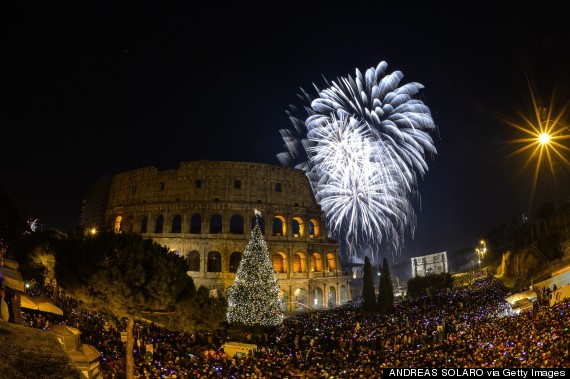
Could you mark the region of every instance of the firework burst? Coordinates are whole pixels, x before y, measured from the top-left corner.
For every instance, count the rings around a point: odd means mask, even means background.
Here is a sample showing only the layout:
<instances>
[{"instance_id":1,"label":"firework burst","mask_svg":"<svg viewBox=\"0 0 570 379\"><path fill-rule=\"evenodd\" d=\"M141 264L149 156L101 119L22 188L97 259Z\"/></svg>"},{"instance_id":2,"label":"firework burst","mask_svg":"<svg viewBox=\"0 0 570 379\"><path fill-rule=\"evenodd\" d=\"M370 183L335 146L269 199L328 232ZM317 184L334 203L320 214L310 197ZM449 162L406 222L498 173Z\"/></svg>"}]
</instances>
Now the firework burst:
<instances>
[{"instance_id":1,"label":"firework burst","mask_svg":"<svg viewBox=\"0 0 570 379\"><path fill-rule=\"evenodd\" d=\"M436 128L428 108L422 101L412 98L424 87L418 83L409 83L399 87L403 74L399 71L386 75L387 62L381 62L377 67L368 69L364 76L357 68L355 77L341 77L331 83L327 82L324 90L316 88L318 95L314 100L303 90L299 96L306 104L302 112L294 106L287 112L294 128L280 131L286 151L277 155L282 164L295 166L306 171L317 200L323 209L329 230L344 246L350 255L356 254L359 246L372 246L371 251L376 252L384 240L394 253L398 251L407 228L413 233L415 222L414 210L409 199L417 194L417 180L427 172L426 153L437 154L432 138L428 133Z\"/></svg>"}]
</instances>

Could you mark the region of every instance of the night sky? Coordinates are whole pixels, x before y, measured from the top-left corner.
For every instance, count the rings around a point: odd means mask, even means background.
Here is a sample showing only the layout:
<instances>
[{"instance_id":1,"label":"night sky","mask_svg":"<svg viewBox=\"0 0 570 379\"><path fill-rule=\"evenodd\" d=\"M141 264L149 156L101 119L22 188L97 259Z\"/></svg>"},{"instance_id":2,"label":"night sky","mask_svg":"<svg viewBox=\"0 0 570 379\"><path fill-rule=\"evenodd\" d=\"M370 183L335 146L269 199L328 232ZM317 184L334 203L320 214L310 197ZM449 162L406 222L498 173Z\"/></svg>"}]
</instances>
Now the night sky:
<instances>
[{"instance_id":1,"label":"night sky","mask_svg":"<svg viewBox=\"0 0 570 379\"><path fill-rule=\"evenodd\" d=\"M547 200L559 202L570 197L570 168L555 163L556 182L547 168L540 170L536 194L531 198L534 161L525 166L528 155L509 156L519 145L508 143L522 135L502 119L521 121L518 111L530 116L529 80L540 103L549 106L553 92L559 105L568 103L570 84L570 24L560 2L542 1L526 8L519 1L506 4L451 2L399 2L307 2L271 2L256 8L244 2L201 4L163 8L139 5L128 9L97 3L66 8L50 3L40 6L14 4L3 11L3 141L1 151L2 172L0 184L15 201L23 218L38 218L42 226L68 230L79 222L81 203L89 186L102 177L146 166L174 170L180 162L198 160L228 160L280 164L275 155L284 150L279 130L292 127L285 112L303 87L314 95L313 83L322 88L325 78L331 80L376 66L382 59L388 63L388 72L399 70L404 73L403 83L418 82L425 86L419 97L431 110L439 132L433 136L439 154L428 160L429 172L420 182L421 205L417 202L417 226L414 238L407 235L402 257L408 257L475 246L481 236L531 207ZM570 126L568 114L562 120Z\"/></svg>"}]
</instances>

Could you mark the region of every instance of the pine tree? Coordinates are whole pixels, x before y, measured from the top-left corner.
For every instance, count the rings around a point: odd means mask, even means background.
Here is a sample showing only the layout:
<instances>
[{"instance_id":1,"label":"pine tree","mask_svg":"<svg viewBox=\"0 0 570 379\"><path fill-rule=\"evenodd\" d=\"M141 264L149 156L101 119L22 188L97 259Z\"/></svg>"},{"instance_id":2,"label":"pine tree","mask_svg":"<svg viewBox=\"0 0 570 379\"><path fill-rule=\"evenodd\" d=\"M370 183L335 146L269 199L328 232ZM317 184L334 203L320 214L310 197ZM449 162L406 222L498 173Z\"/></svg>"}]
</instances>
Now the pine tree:
<instances>
[{"instance_id":1,"label":"pine tree","mask_svg":"<svg viewBox=\"0 0 570 379\"><path fill-rule=\"evenodd\" d=\"M194 290L193 280L187 274L187 266L184 259L172 253L165 247L136 233L117 233L106 231L91 237L82 233L57 240L53 247L56 254L55 275L57 280L67 293L89 305L111 312L118 316L127 318L125 351L126 359L126 378L130 379L134 378L134 360L133 351L135 339L133 333L135 318L143 316L143 311L172 311L178 302L187 298Z\"/></svg>"},{"instance_id":2,"label":"pine tree","mask_svg":"<svg viewBox=\"0 0 570 379\"><path fill-rule=\"evenodd\" d=\"M259 225L255 225L237 271L235 281L229 288L227 320L231 324L249 327L270 327L279 325L283 322L282 305L279 296L279 288L267 246L260 229Z\"/></svg>"},{"instance_id":3,"label":"pine tree","mask_svg":"<svg viewBox=\"0 0 570 379\"><path fill-rule=\"evenodd\" d=\"M377 311L377 305L372 274L372 269L371 264L369 258L365 256L364 270L363 275L363 289L362 293L363 301L363 310L368 312L372 312Z\"/></svg>"}]
</instances>

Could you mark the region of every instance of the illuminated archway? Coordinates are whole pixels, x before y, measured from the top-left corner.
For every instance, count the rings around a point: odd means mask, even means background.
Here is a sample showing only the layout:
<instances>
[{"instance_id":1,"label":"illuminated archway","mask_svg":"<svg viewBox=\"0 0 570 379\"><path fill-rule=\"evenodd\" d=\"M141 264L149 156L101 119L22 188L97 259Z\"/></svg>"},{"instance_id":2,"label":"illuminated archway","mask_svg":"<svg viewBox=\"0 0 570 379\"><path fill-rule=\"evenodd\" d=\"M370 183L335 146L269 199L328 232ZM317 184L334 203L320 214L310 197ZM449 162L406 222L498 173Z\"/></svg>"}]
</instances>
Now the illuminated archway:
<instances>
[{"instance_id":1,"label":"illuminated archway","mask_svg":"<svg viewBox=\"0 0 570 379\"><path fill-rule=\"evenodd\" d=\"M302 288L297 288L294 292L295 310L299 312L299 311L303 311L307 310L308 306L307 301L308 299L306 290Z\"/></svg>"},{"instance_id":2,"label":"illuminated archway","mask_svg":"<svg viewBox=\"0 0 570 379\"><path fill-rule=\"evenodd\" d=\"M314 288L313 297L313 308L315 309L319 309L323 308L323 291L320 287L316 287Z\"/></svg>"},{"instance_id":3,"label":"illuminated archway","mask_svg":"<svg viewBox=\"0 0 570 379\"><path fill-rule=\"evenodd\" d=\"M299 217L294 217L292 220L292 233L293 237L304 237L305 231L304 224L303 220Z\"/></svg>"},{"instance_id":4,"label":"illuminated archway","mask_svg":"<svg viewBox=\"0 0 570 379\"><path fill-rule=\"evenodd\" d=\"M281 252L277 252L273 257L273 262L274 272L277 273L284 273L288 272L287 258L285 254Z\"/></svg>"},{"instance_id":5,"label":"illuminated archway","mask_svg":"<svg viewBox=\"0 0 570 379\"><path fill-rule=\"evenodd\" d=\"M328 253L327 256L327 263L328 271L331 272L336 270L336 259L334 254L330 253Z\"/></svg>"},{"instance_id":6,"label":"illuminated archway","mask_svg":"<svg viewBox=\"0 0 570 379\"><path fill-rule=\"evenodd\" d=\"M331 308L337 305L336 302L336 289L334 286L330 286L328 292L328 307Z\"/></svg>"},{"instance_id":7,"label":"illuminated archway","mask_svg":"<svg viewBox=\"0 0 570 379\"><path fill-rule=\"evenodd\" d=\"M118 215L115 219L114 228L114 232L116 233L120 233L122 230L122 223L123 217L120 215Z\"/></svg>"},{"instance_id":8,"label":"illuminated archway","mask_svg":"<svg viewBox=\"0 0 570 379\"><path fill-rule=\"evenodd\" d=\"M306 258L305 254L301 252L298 252L294 255L293 260L293 272L296 273L303 273L307 272L307 265Z\"/></svg>"},{"instance_id":9,"label":"illuminated archway","mask_svg":"<svg viewBox=\"0 0 570 379\"><path fill-rule=\"evenodd\" d=\"M309 232L310 238L315 238L320 237L320 229L319 222L315 219L310 219L309 224Z\"/></svg>"},{"instance_id":10,"label":"illuminated archway","mask_svg":"<svg viewBox=\"0 0 570 379\"><path fill-rule=\"evenodd\" d=\"M348 293L347 288L345 285L341 285L340 288L340 299L341 305L346 303L348 300Z\"/></svg>"},{"instance_id":11,"label":"illuminated archway","mask_svg":"<svg viewBox=\"0 0 570 379\"><path fill-rule=\"evenodd\" d=\"M314 272L322 272L323 263L321 254L319 253L313 253L311 257L311 271Z\"/></svg>"}]
</instances>

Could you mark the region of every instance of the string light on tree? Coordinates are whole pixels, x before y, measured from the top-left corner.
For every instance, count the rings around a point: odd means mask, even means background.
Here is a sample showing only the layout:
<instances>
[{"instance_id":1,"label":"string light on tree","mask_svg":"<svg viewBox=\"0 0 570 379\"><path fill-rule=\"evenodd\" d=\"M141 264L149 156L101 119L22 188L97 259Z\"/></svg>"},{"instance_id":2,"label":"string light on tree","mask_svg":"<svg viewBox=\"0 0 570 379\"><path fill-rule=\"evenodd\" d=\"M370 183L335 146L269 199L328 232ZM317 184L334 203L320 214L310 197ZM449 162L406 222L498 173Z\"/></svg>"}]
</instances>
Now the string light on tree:
<instances>
[{"instance_id":1,"label":"string light on tree","mask_svg":"<svg viewBox=\"0 0 570 379\"><path fill-rule=\"evenodd\" d=\"M282 305L279 296L279 287L272 263L269 257L269 252L257 220L262 214L255 208L256 222L237 271L235 281L229 288L227 321L232 324L251 326L277 326L283 322Z\"/></svg>"}]
</instances>

